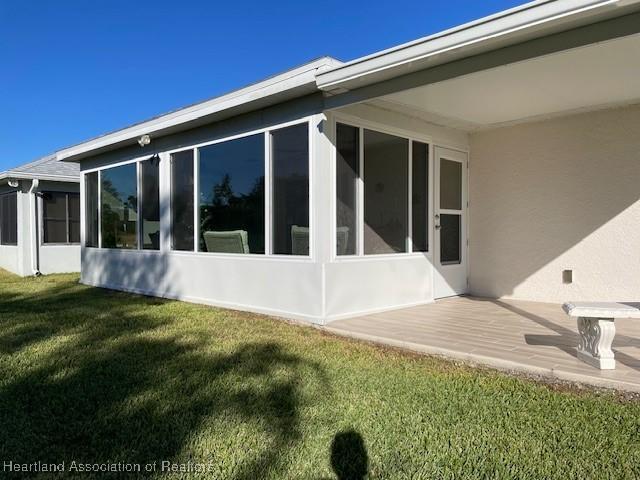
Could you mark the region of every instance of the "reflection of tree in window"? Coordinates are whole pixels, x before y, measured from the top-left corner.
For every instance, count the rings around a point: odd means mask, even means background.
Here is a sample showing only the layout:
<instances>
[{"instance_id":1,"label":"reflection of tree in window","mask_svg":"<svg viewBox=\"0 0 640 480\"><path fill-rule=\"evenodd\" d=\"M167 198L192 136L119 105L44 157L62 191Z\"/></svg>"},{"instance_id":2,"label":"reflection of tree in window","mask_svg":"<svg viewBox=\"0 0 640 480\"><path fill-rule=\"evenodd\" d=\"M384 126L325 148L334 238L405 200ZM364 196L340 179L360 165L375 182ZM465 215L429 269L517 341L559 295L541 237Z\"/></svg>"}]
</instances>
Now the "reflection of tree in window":
<instances>
[{"instance_id":1,"label":"reflection of tree in window","mask_svg":"<svg viewBox=\"0 0 640 480\"><path fill-rule=\"evenodd\" d=\"M101 178L102 193L101 198L102 246L108 248L118 248L133 249L137 248L137 173L136 164L130 164L102 171Z\"/></svg>"},{"instance_id":2,"label":"reflection of tree in window","mask_svg":"<svg viewBox=\"0 0 640 480\"><path fill-rule=\"evenodd\" d=\"M200 219L200 251L235 253L264 253L264 194L264 136L260 134L208 146L200 149L200 193L199 197Z\"/></svg>"}]
</instances>

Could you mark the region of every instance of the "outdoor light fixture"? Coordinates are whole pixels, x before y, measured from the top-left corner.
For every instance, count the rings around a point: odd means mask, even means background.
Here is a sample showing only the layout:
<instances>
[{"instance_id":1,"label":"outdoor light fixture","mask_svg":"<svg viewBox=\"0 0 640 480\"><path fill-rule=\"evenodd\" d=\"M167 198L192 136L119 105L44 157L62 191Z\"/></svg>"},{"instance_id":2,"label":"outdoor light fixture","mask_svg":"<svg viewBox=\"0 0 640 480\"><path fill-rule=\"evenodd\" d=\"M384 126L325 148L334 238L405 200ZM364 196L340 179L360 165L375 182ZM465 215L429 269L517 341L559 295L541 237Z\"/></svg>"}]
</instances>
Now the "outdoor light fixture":
<instances>
[{"instance_id":1,"label":"outdoor light fixture","mask_svg":"<svg viewBox=\"0 0 640 480\"><path fill-rule=\"evenodd\" d=\"M9 181L8 179L8 185L13 188L17 188L19 185L19 184L18 180L14 179L10 179Z\"/></svg>"},{"instance_id":2,"label":"outdoor light fixture","mask_svg":"<svg viewBox=\"0 0 640 480\"><path fill-rule=\"evenodd\" d=\"M145 134L146 135L142 135L138 140L138 144L142 147L143 147L150 144L151 143L151 139L149 135Z\"/></svg>"}]
</instances>

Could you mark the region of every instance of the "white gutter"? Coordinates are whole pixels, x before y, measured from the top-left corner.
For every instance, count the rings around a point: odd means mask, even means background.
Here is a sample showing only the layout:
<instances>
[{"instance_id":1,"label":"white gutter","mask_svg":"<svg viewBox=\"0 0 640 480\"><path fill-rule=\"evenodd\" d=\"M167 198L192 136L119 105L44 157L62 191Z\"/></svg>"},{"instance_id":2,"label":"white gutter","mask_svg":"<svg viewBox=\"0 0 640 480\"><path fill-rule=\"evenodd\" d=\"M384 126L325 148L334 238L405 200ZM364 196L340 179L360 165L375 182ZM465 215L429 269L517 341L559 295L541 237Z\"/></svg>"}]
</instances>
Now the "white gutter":
<instances>
[{"instance_id":1,"label":"white gutter","mask_svg":"<svg viewBox=\"0 0 640 480\"><path fill-rule=\"evenodd\" d=\"M318 88L325 91L339 93L369 84L452 61L456 59L503 47L596 21L623 14L619 7L625 7L637 4L639 0L539 0L430 36L358 59L318 74L317 79Z\"/></svg>"},{"instance_id":2,"label":"white gutter","mask_svg":"<svg viewBox=\"0 0 640 480\"><path fill-rule=\"evenodd\" d=\"M192 124L205 117L238 107L244 104L260 100L265 101L270 97L275 98L274 103L305 94L317 92L315 80L317 72L337 66L341 62L329 57L322 58L268 79L219 97L168 113L144 122L105 135L59 151L56 155L56 160L78 160L90 152L120 144L135 144L137 139L145 135L150 135L153 141L153 134L160 132L164 134L171 131L176 131L177 126L183 129L189 128L184 124Z\"/></svg>"},{"instance_id":3,"label":"white gutter","mask_svg":"<svg viewBox=\"0 0 640 480\"><path fill-rule=\"evenodd\" d=\"M45 174L34 174L18 172L7 171L7 172L0 173L0 180L9 179L28 180L32 180L37 179L43 181L48 181L71 182L79 183L79 176L73 176Z\"/></svg>"},{"instance_id":4,"label":"white gutter","mask_svg":"<svg viewBox=\"0 0 640 480\"><path fill-rule=\"evenodd\" d=\"M28 192L30 205L29 211L30 227L31 260L31 264L32 274L36 276L42 275L39 269L39 246L37 228L38 216L36 206L36 192L39 185L39 179L33 179L31 186Z\"/></svg>"}]
</instances>

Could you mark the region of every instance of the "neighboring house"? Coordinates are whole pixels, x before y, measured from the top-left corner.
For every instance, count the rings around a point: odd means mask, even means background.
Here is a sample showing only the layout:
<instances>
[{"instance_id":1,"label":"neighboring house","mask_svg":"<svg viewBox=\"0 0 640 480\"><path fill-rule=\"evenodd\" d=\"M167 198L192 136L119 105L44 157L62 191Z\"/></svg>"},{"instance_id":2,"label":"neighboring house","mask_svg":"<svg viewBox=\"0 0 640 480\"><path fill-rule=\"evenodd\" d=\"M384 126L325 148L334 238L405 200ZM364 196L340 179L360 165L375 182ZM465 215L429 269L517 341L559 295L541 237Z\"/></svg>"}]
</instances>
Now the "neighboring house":
<instances>
[{"instance_id":1,"label":"neighboring house","mask_svg":"<svg viewBox=\"0 0 640 480\"><path fill-rule=\"evenodd\" d=\"M632 1L557 0L536 2L347 63L323 58L232 93L163 115L60 151L57 159L81 164L82 178L83 240L81 281L86 284L303 319L318 323L359 314L427 303L439 298L462 294L556 302L567 300L640 300L640 2Z\"/></svg>"},{"instance_id":2,"label":"neighboring house","mask_svg":"<svg viewBox=\"0 0 640 480\"><path fill-rule=\"evenodd\" d=\"M79 191L80 171L77 164L58 162L54 154L29 163L0 173L0 267L22 276L80 271L80 195Z\"/></svg>"}]
</instances>

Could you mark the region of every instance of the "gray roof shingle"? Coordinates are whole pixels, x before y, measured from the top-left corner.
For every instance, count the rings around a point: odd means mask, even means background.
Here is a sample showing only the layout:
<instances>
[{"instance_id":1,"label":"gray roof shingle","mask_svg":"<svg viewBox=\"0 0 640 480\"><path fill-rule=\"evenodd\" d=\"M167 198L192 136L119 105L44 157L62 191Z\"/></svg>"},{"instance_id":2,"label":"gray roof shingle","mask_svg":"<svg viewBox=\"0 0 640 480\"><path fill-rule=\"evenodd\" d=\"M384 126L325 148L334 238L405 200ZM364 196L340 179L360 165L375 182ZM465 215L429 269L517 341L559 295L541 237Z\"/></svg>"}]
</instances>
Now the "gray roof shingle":
<instances>
[{"instance_id":1,"label":"gray roof shingle","mask_svg":"<svg viewBox=\"0 0 640 480\"><path fill-rule=\"evenodd\" d=\"M65 162L56 160L55 153L41 158L32 162L16 167L10 169L4 172L0 173L0 176L9 176L12 174L18 174L30 176L36 178L39 176L51 176L76 177L79 181L80 173L79 164L70 162Z\"/></svg>"}]
</instances>

